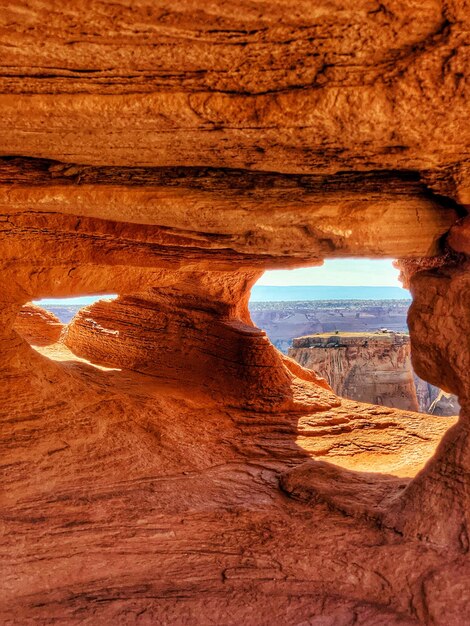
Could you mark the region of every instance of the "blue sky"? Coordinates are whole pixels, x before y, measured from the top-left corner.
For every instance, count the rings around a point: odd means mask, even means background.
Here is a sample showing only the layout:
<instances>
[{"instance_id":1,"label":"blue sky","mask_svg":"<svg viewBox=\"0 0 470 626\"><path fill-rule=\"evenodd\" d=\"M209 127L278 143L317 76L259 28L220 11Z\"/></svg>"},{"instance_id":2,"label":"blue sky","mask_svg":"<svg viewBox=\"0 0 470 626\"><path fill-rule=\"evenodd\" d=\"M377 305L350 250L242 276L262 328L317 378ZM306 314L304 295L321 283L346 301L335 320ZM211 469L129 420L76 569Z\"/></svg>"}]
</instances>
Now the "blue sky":
<instances>
[{"instance_id":1,"label":"blue sky","mask_svg":"<svg viewBox=\"0 0 470 626\"><path fill-rule=\"evenodd\" d=\"M267 271L256 284L261 285L279 286L296 285L310 285L315 286L319 285L334 286L387 286L402 287L398 279L399 271L392 266L392 259L384 259L374 260L362 259L333 259L325 261L324 265L319 267L302 268L293 270L285 270Z\"/></svg>"}]
</instances>

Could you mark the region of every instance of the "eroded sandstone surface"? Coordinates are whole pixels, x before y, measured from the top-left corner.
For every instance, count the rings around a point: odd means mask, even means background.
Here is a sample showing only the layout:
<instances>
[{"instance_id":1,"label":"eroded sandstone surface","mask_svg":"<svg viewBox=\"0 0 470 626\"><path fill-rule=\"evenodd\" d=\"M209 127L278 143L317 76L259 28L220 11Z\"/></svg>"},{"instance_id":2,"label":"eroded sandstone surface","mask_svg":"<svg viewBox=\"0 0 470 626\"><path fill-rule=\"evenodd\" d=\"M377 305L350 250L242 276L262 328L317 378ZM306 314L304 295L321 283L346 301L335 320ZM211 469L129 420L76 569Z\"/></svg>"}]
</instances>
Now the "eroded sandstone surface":
<instances>
[{"instance_id":1,"label":"eroded sandstone surface","mask_svg":"<svg viewBox=\"0 0 470 626\"><path fill-rule=\"evenodd\" d=\"M413 371L411 361L410 339L407 333L395 333L384 329L373 333L349 332L341 332L317 334L294 338L288 355L299 362L302 366L315 371L325 378L337 394L344 397L374 404L441 415L457 415L460 409L456 396L445 392L419 378Z\"/></svg>"},{"instance_id":2,"label":"eroded sandstone surface","mask_svg":"<svg viewBox=\"0 0 470 626\"><path fill-rule=\"evenodd\" d=\"M101 2L2 2L0 17L0 230L1 245L0 376L2 578L0 617L5 624L279 624L463 626L470 611L469 266L468 224L470 140L468 118L469 4L464 0L375 3L249 2ZM265 269L321 264L324 258L358 256L398 257L414 298L409 317L413 366L421 377L459 397L461 412L457 422L349 401L336 396L322 378L279 353L251 322L247 305L251 287ZM116 301L95 304L75 318L62 342L35 349L15 330L21 307L36 298L118 293Z\"/></svg>"},{"instance_id":3,"label":"eroded sandstone surface","mask_svg":"<svg viewBox=\"0 0 470 626\"><path fill-rule=\"evenodd\" d=\"M7 396L2 431L2 458L6 491L3 502L5 580L1 609L4 620L79 623L85 614L103 625L111 619L134 622L205 623L214 614L222 624L268 623L259 610L285 624L320 617L345 625L356 615L359 623L416 624L404 599L416 593L413 612L423 613L422 576L438 568L442 576L453 575L454 556L443 558L433 547L402 539L396 533L336 512L321 502L314 508L287 497L277 484L281 474L313 457L361 473L366 469L392 476L402 488L432 453L449 424L437 418L329 398L321 409L274 413L225 405L187 378L186 383L119 368L101 368L75 356L62 343L35 350L16 339L16 357L3 365L2 380L8 371L11 393ZM398 583L395 570L397 557L410 574ZM427 584L433 595L442 588L440 580ZM419 557L421 568L415 572L414 563ZM438 617L443 608L430 608Z\"/></svg>"},{"instance_id":4,"label":"eroded sandstone surface","mask_svg":"<svg viewBox=\"0 0 470 626\"><path fill-rule=\"evenodd\" d=\"M58 342L60 338L64 326L56 316L43 308L32 303L28 303L20 309L16 318L14 327L17 332L31 344L38 346L44 346Z\"/></svg>"}]
</instances>

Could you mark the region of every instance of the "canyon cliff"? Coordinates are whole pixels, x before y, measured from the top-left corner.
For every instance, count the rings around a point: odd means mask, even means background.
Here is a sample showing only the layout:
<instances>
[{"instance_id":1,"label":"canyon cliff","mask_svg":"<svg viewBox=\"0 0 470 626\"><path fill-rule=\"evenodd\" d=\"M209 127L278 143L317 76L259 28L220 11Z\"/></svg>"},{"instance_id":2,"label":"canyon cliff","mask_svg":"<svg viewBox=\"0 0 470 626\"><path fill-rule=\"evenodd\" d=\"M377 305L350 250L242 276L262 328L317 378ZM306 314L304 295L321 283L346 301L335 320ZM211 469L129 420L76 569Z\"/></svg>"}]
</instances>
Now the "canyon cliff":
<instances>
[{"instance_id":1,"label":"canyon cliff","mask_svg":"<svg viewBox=\"0 0 470 626\"><path fill-rule=\"evenodd\" d=\"M217 624L223 626L310 625L464 626L470 611L470 313L469 207L470 203L470 130L468 119L469 7L467 1L386 2L216 1L200 7L188 0L175 2L3 2L0 14L0 282L0 393L2 572L0 619L4 624ZM319 265L328 257L397 258L413 300L408 317L413 368L426 381L460 398L459 419L437 417L340 398L321 377L279 352L252 322L247 306L251 288L266 269ZM78 314L57 343L34 347L17 331L23 305L39 299L118 293L116 300L96 303Z\"/></svg>"},{"instance_id":2,"label":"canyon cliff","mask_svg":"<svg viewBox=\"0 0 470 626\"><path fill-rule=\"evenodd\" d=\"M305 367L316 371L325 378L338 395L366 402L409 410L418 411L419 407L411 365L410 343L408 335L381 331L374 333L344 333L317 335L295 338L288 354Z\"/></svg>"},{"instance_id":3,"label":"canyon cliff","mask_svg":"<svg viewBox=\"0 0 470 626\"><path fill-rule=\"evenodd\" d=\"M408 334L386 331L377 331L373 333L347 332L326 333L294 338L288 354L304 367L315 371L326 379L332 388L338 395L363 402L440 415L457 415L460 409L456 397L445 393L422 380L414 374L411 362L410 340Z\"/></svg>"}]
</instances>

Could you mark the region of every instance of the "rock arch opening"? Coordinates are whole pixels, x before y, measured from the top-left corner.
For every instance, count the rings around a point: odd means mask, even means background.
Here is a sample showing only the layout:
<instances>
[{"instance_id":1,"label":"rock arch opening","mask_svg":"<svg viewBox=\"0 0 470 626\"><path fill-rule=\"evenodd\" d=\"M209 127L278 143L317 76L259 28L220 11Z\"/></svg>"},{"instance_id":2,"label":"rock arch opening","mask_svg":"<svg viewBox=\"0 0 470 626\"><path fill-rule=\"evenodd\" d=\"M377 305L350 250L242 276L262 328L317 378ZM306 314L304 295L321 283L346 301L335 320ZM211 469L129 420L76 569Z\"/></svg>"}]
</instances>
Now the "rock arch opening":
<instances>
[{"instance_id":1,"label":"rock arch opening","mask_svg":"<svg viewBox=\"0 0 470 626\"><path fill-rule=\"evenodd\" d=\"M24 339L37 351L45 357L61 361L70 358L71 354L68 346L67 335L74 318L81 312L86 317L87 307L100 300L111 301L118 297L117 294L102 294L104 295L45 299L34 301L24 304L17 312L12 329ZM109 346L110 351L113 346Z\"/></svg>"},{"instance_id":2,"label":"rock arch opening","mask_svg":"<svg viewBox=\"0 0 470 626\"><path fill-rule=\"evenodd\" d=\"M465 546L466 511L465 491L452 492L459 473L466 471L466 429L437 418L340 399L315 375L275 349L263 331L251 325L247 298L262 269L199 266L162 268L155 275L136 268L131 278L142 276L136 288L129 278L118 299L92 303L86 315L75 316L68 340L74 353L98 365L122 370L103 373L82 364L41 363L27 346L11 343L11 354L19 354L4 366L9 380L27 381L27 397L9 397L9 410L21 416L6 435L13 442L19 427L42 462L43 493L38 496L44 507L44 527L51 518L74 524L74 483L77 476L88 484L87 505L80 511L89 518L103 520L103 499L119 519L127 515L139 538L140 528L150 532L156 519L171 519L163 530L171 538L173 519L184 520L192 537L201 536L200 513L213 525L223 506L225 523L237 535L241 516L252 527L252 513L266 506L260 522L272 532L274 526L315 534L310 523L300 525L296 505L287 505L285 495L298 501L303 519L320 520L326 537L331 523L345 535L357 524L367 536L380 543L391 533L395 542L412 539L407 555L421 553L413 542L418 538L428 544ZM447 327L460 333L459 317L466 314L466 267L459 262L420 271L411 264L402 265L416 293L418 349L423 324L436 327L433 311L441 315L448 297L459 306ZM429 369L434 381L444 380L446 390L461 393L461 368L466 366L465 358L455 345L443 373L438 360L423 361L421 371ZM427 522L434 507L443 519L449 500L457 513L448 533ZM276 561L285 557L286 546L279 548L280 535L274 529ZM43 416L42 429L46 432L47 448L36 432L37 414ZM155 558L161 546L146 544L146 558ZM116 479L110 487L106 470L96 478L96 468L108 468ZM338 585L349 586L343 572L334 570ZM275 570L270 549L258 553ZM436 354L442 351L438 331L431 344ZM442 484L443 491L436 495L429 485ZM305 550L305 541L288 549ZM66 276L70 270L65 262L62 272ZM446 471L449 483L439 481ZM427 359L426 345L419 359ZM21 511L29 504L16 502ZM227 572L234 566L224 560ZM432 307L427 299L438 298ZM38 292L51 288L45 283ZM73 480L65 471L70 466Z\"/></svg>"},{"instance_id":3,"label":"rock arch opening","mask_svg":"<svg viewBox=\"0 0 470 626\"><path fill-rule=\"evenodd\" d=\"M386 260L352 258L326 261L322 267L267 272L253 288L250 301L250 311L254 324L265 330L275 346L300 364L324 377L336 393L343 397L373 404L443 416L457 416L460 409L457 397L422 379L413 370L407 317L412 295L398 282L399 270L394 267L392 259Z\"/></svg>"},{"instance_id":4,"label":"rock arch opening","mask_svg":"<svg viewBox=\"0 0 470 626\"><path fill-rule=\"evenodd\" d=\"M109 294L92 295L58 298L44 298L39 300L33 301L33 304L46 310L54 315L64 324L68 324L81 309L91 305L100 300L113 300L117 298L119 294L107 293Z\"/></svg>"}]
</instances>

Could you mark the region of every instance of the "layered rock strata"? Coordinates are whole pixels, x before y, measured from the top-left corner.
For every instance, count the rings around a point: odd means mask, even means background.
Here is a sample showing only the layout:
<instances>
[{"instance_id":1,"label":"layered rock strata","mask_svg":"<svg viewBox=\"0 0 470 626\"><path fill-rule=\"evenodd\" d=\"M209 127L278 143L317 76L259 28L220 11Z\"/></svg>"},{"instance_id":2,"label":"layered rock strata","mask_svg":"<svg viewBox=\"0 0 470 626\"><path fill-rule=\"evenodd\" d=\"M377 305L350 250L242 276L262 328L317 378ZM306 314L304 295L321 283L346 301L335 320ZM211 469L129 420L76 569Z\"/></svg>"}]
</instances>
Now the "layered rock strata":
<instances>
[{"instance_id":1,"label":"layered rock strata","mask_svg":"<svg viewBox=\"0 0 470 626\"><path fill-rule=\"evenodd\" d=\"M104 365L129 369L152 375L174 385L190 382L194 386L205 390L224 403L240 405L260 410L298 410L326 408L338 405L338 401L325 381L314 373L303 369L290 359L281 355L270 343L264 332L250 324L246 307L247 295L242 292L247 282L247 277L208 273L203 276L195 274L187 276L186 297L182 297L178 287L154 288L145 292L108 301L100 301L82 310L67 328L64 341L76 354Z\"/></svg>"},{"instance_id":2,"label":"layered rock strata","mask_svg":"<svg viewBox=\"0 0 470 626\"><path fill-rule=\"evenodd\" d=\"M141 623L250 625L308 623L461 626L469 612L469 386L468 230L464 224L470 197L467 64L469 57L468 1L331 3L215 1L204 6L185 0L170 5L69 0L58 4L28 0L3 3L0 18L0 263L0 331L2 587L0 613L3 623ZM322 381L276 351L250 321L247 305L250 287L263 270L320 264L324 258L358 256L401 257L414 299L409 318L413 363L418 375L458 396L462 407L458 422L449 429L447 420L341 400ZM79 316L67 342L101 367L65 351L55 360L52 347L33 349L13 328L22 305L39 298L118 293L119 299Z\"/></svg>"},{"instance_id":3,"label":"layered rock strata","mask_svg":"<svg viewBox=\"0 0 470 626\"><path fill-rule=\"evenodd\" d=\"M375 404L417 411L419 407L412 372L409 338L406 334L383 332L365 334L361 333L344 333L313 335L294 339L289 355L305 367L318 372L324 376L337 394L345 397Z\"/></svg>"},{"instance_id":4,"label":"layered rock strata","mask_svg":"<svg viewBox=\"0 0 470 626\"><path fill-rule=\"evenodd\" d=\"M456 396L446 393L421 379L414 374L411 362L410 340L408 334L385 331L379 331L372 333L349 333L343 332L318 334L294 338L288 354L304 367L313 370L325 378L338 395L363 402L442 415L457 415L460 409Z\"/></svg>"},{"instance_id":5,"label":"layered rock strata","mask_svg":"<svg viewBox=\"0 0 470 626\"><path fill-rule=\"evenodd\" d=\"M407 604L413 595L412 612L422 612L420 589L424 580L437 570L440 576L425 581L432 599L447 593L448 576L459 577L452 554L444 558L430 547L336 512L321 504L314 510L285 496L278 488L279 474L314 457L361 471L368 467L397 476L402 486L425 463L448 426L442 419L343 401L341 407L296 413L271 413L228 406L188 381L173 387L158 377L129 370L102 370L75 357L64 348L58 361L53 347L40 348L41 355L17 338L1 365L3 399L1 428L3 486L2 504L3 546L3 587L0 605L2 621L21 624L25 621L79 623L89 614L98 625L114 620L149 624L163 622L203 624L215 614L226 625L266 623L259 611L287 624L318 617L346 624L356 613L358 624L416 625ZM448 619L448 608L431 599L424 606L438 620ZM408 579L395 576L397 553ZM364 582L362 571L378 571ZM461 600L456 598L453 611L461 610Z\"/></svg>"},{"instance_id":6,"label":"layered rock strata","mask_svg":"<svg viewBox=\"0 0 470 626\"><path fill-rule=\"evenodd\" d=\"M15 330L31 344L38 346L43 346L55 343L59 340L64 326L54 314L32 303L28 303L20 309L14 325Z\"/></svg>"},{"instance_id":7,"label":"layered rock strata","mask_svg":"<svg viewBox=\"0 0 470 626\"><path fill-rule=\"evenodd\" d=\"M70 0L66 14L55 4L47 7L36 0L26 0L21 6L8 1L2 14L1 144L9 154L51 158L61 162L109 165L201 166L298 173L377 170L426 171L440 193L455 194L463 204L469 187L464 183L470 138L467 125L468 1L423 2L413 5L395 0L389 7L363 0L353 6L341 3L313 5L306 0L290 4L277 0L269 8L235 0L214 3L209 10L202 10L188 0L182 0L174 11L139 0L131 5L106 4L93 0L86 11L78 0ZM415 212L409 201L391 190L391 195ZM454 176L442 175L450 164ZM85 196L71 189L76 198Z\"/></svg>"}]
</instances>

